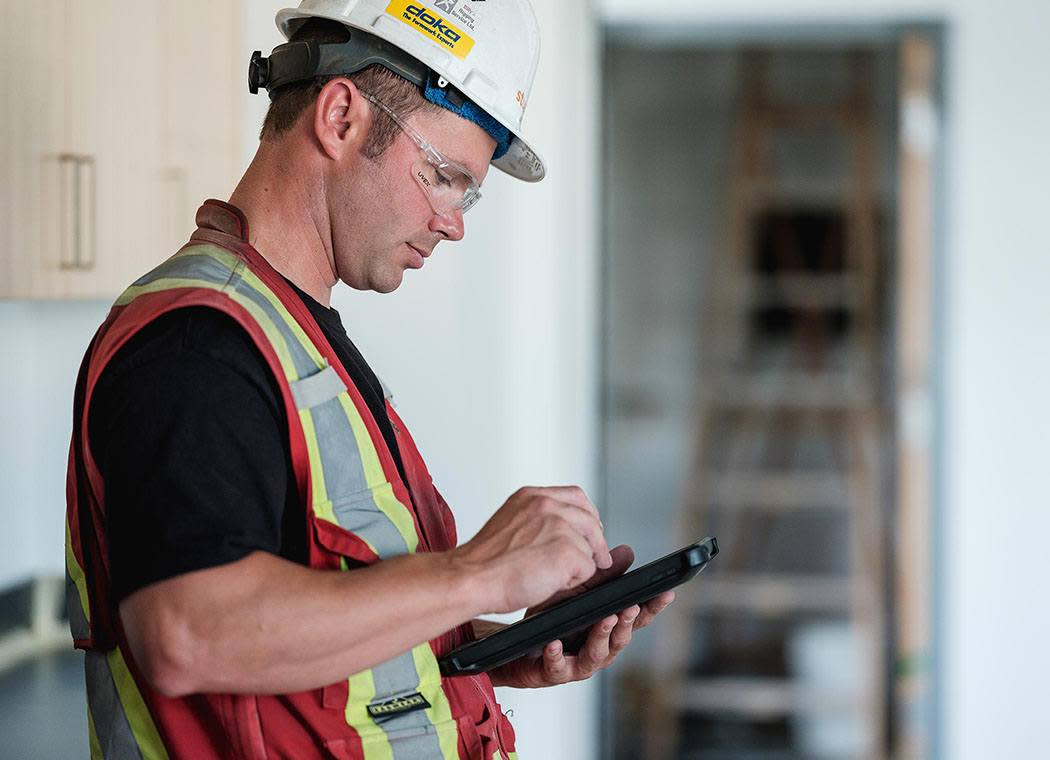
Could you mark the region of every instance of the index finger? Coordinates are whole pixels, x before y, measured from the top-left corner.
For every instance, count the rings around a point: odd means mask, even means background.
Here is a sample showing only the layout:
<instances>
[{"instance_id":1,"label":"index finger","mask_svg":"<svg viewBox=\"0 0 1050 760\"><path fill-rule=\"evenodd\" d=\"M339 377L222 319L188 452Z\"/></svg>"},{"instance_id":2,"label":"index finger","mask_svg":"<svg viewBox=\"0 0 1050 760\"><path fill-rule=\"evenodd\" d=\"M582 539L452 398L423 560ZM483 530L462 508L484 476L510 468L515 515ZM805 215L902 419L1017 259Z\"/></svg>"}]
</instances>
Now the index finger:
<instances>
[{"instance_id":1,"label":"index finger","mask_svg":"<svg viewBox=\"0 0 1050 760\"><path fill-rule=\"evenodd\" d=\"M599 568L592 577L582 584L587 589L594 588L624 574L633 563L635 557L632 548L624 543L611 549L610 554L613 564L607 568Z\"/></svg>"},{"instance_id":2,"label":"index finger","mask_svg":"<svg viewBox=\"0 0 1050 760\"><path fill-rule=\"evenodd\" d=\"M550 486L542 489L547 495L560 501L578 506L592 513L596 517L601 525L600 515L598 510L580 486Z\"/></svg>"},{"instance_id":3,"label":"index finger","mask_svg":"<svg viewBox=\"0 0 1050 760\"><path fill-rule=\"evenodd\" d=\"M567 504L563 503L565 508L561 510L561 516L582 536L586 539L592 549L595 560L599 568L610 568L614 562L599 522L591 513L574 504Z\"/></svg>"}]
</instances>

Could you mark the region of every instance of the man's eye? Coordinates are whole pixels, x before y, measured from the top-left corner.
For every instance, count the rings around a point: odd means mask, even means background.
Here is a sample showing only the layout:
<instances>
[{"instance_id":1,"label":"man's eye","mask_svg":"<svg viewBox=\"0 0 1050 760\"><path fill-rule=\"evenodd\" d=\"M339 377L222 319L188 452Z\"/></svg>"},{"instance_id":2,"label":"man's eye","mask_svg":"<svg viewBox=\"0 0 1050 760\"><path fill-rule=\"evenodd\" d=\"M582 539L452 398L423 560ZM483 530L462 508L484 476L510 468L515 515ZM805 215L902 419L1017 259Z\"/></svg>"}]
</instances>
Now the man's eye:
<instances>
[{"instance_id":1,"label":"man's eye","mask_svg":"<svg viewBox=\"0 0 1050 760\"><path fill-rule=\"evenodd\" d=\"M436 172L437 177L437 181L439 185L447 187L452 186L453 182L453 178L443 170L439 169Z\"/></svg>"}]
</instances>

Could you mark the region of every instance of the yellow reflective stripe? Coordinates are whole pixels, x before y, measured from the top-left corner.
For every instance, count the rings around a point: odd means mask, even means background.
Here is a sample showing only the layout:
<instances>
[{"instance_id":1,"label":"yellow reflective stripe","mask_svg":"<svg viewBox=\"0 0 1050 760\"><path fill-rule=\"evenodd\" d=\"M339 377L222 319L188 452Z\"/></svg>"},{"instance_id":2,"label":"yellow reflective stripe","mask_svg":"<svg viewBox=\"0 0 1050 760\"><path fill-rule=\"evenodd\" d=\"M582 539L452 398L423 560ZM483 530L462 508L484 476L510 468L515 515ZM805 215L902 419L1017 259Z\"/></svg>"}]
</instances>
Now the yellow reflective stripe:
<instances>
[{"instance_id":1,"label":"yellow reflective stripe","mask_svg":"<svg viewBox=\"0 0 1050 760\"><path fill-rule=\"evenodd\" d=\"M323 356L295 318L290 313L278 296L249 269L245 267L239 274L245 283L267 299L278 313L296 338L300 342L310 358L316 364L318 369L325 367L327 363Z\"/></svg>"},{"instance_id":2,"label":"yellow reflective stripe","mask_svg":"<svg viewBox=\"0 0 1050 760\"><path fill-rule=\"evenodd\" d=\"M142 754L144 760L168 760L168 755L149 711L118 647L106 655L114 683L130 727Z\"/></svg>"},{"instance_id":3,"label":"yellow reflective stripe","mask_svg":"<svg viewBox=\"0 0 1050 760\"><path fill-rule=\"evenodd\" d=\"M395 496L383 471L379 456L365 424L347 393L342 393L338 397L353 431L360 454L368 488L372 489L373 500L376 505L395 526L402 537L410 553L415 553L418 546L419 539L411 513Z\"/></svg>"},{"instance_id":4,"label":"yellow reflective stripe","mask_svg":"<svg viewBox=\"0 0 1050 760\"><path fill-rule=\"evenodd\" d=\"M366 670L351 676L348 680L348 698L345 710L345 720L361 737L365 760L393 760L393 751L384 731L376 725L366 709L375 697L376 690L372 670Z\"/></svg>"},{"instance_id":5,"label":"yellow reflective stripe","mask_svg":"<svg viewBox=\"0 0 1050 760\"><path fill-rule=\"evenodd\" d=\"M90 624L90 611L85 573L76 558L73 549L68 518L65 522L66 563L68 571L76 587L85 618Z\"/></svg>"},{"instance_id":6,"label":"yellow reflective stripe","mask_svg":"<svg viewBox=\"0 0 1050 760\"><path fill-rule=\"evenodd\" d=\"M100 744L94 724L93 717L89 708L87 710L90 756L91 760L105 760L101 750Z\"/></svg>"},{"instance_id":7,"label":"yellow reflective stripe","mask_svg":"<svg viewBox=\"0 0 1050 760\"><path fill-rule=\"evenodd\" d=\"M200 255L209 257L236 271L244 283L266 299L270 303L319 370L328 363L298 322L291 314L277 295L248 267L238 258L224 250L207 246L182 255Z\"/></svg>"},{"instance_id":8,"label":"yellow reflective stripe","mask_svg":"<svg viewBox=\"0 0 1050 760\"><path fill-rule=\"evenodd\" d=\"M441 676L437 661L429 644L425 642L413 648L412 653L416 671L420 680L420 691L431 705L425 712L432 725L446 727L446 730L438 730L438 740L444 760L458 760L458 729L453 721L450 705L441 686Z\"/></svg>"},{"instance_id":9,"label":"yellow reflective stripe","mask_svg":"<svg viewBox=\"0 0 1050 760\"><path fill-rule=\"evenodd\" d=\"M283 335L267 314L252 300L232 290L223 291L233 300L246 309L263 330L278 356L281 365L289 382L294 382L299 379L299 375L291 356Z\"/></svg>"},{"instance_id":10,"label":"yellow reflective stripe","mask_svg":"<svg viewBox=\"0 0 1050 760\"><path fill-rule=\"evenodd\" d=\"M189 278L160 278L144 285L138 286L129 286L118 298L115 302L115 306L125 306L140 296L172 289L187 288L203 288L222 292L223 286L204 280Z\"/></svg>"},{"instance_id":11,"label":"yellow reflective stripe","mask_svg":"<svg viewBox=\"0 0 1050 760\"><path fill-rule=\"evenodd\" d=\"M518 760L518 756L516 752L512 752L508 753L509 760Z\"/></svg>"},{"instance_id":12,"label":"yellow reflective stripe","mask_svg":"<svg viewBox=\"0 0 1050 760\"><path fill-rule=\"evenodd\" d=\"M288 349L284 336L266 313L252 300L228 287L228 283L221 285L206 280L193 278L161 278L141 286L130 286L116 301L116 306L126 306L140 296L181 288L200 288L224 293L234 301L246 309L263 330L277 355L287 378L292 382L298 380L299 376ZM189 256L205 256L219 261L233 270L238 266L242 267L240 272L231 271L231 279L234 273L244 276L251 273L240 261L231 255L224 256L216 249L202 248L199 253L183 254ZM252 274L252 279L264 289L260 292L272 301L273 296ZM282 307L283 318L290 319L290 315ZM312 343L308 352L312 355L317 353Z\"/></svg>"},{"instance_id":13,"label":"yellow reflective stripe","mask_svg":"<svg viewBox=\"0 0 1050 760\"><path fill-rule=\"evenodd\" d=\"M204 280L183 278L161 278L145 285L129 287L116 301L116 306L126 306L140 296L180 288L195 288L206 289L224 293L247 310L263 330L277 354L286 375L292 382L299 379L284 339L267 315L251 300L219 285Z\"/></svg>"}]
</instances>

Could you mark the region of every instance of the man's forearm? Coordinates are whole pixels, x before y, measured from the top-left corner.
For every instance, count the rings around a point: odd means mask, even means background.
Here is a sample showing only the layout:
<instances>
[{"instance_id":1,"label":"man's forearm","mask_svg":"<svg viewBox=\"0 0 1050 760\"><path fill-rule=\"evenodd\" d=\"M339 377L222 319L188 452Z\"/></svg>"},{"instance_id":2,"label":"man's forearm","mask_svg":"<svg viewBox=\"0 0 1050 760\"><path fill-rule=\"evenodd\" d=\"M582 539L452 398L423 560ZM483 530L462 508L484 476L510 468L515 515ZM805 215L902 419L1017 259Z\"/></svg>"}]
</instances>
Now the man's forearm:
<instances>
[{"instance_id":1,"label":"man's forearm","mask_svg":"<svg viewBox=\"0 0 1050 760\"><path fill-rule=\"evenodd\" d=\"M158 690L173 696L205 692L244 693L285 693L320 687L383 662L486 611L477 591L481 587L472 574L459 568L448 553L407 555L346 573L309 569L261 551L238 562L174 578L135 592L121 604L120 611L135 659Z\"/></svg>"}]
</instances>

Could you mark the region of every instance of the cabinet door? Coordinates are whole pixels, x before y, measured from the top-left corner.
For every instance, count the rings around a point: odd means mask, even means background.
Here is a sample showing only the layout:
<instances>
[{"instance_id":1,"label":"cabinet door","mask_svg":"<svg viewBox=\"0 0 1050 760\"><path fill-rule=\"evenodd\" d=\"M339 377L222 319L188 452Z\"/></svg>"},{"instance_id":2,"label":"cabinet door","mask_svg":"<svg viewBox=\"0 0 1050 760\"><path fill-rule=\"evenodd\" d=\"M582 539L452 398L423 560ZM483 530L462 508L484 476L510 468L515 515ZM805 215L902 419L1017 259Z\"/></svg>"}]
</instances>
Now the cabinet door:
<instances>
[{"instance_id":1,"label":"cabinet door","mask_svg":"<svg viewBox=\"0 0 1050 760\"><path fill-rule=\"evenodd\" d=\"M29 3L4 0L4 20L0 28L0 104L4 111L0 123L0 298L26 297L49 292L63 264L62 256L71 252L62 244L72 197L62 197L63 157L68 131L68 108L69 86L66 78L68 29L64 0L41 0Z\"/></svg>"},{"instance_id":2,"label":"cabinet door","mask_svg":"<svg viewBox=\"0 0 1050 760\"><path fill-rule=\"evenodd\" d=\"M161 13L162 36L167 66L164 74L162 135L164 162L162 173L166 203L164 220L159 230L164 236L164 248L171 254L184 243L195 228L194 215L200 204L208 198L228 199L235 188L241 167L241 130L240 107L246 87L248 53L241 49L237 25L239 9L237 3L217 3L212 0L184 0L164 4Z\"/></svg>"},{"instance_id":3,"label":"cabinet door","mask_svg":"<svg viewBox=\"0 0 1050 760\"><path fill-rule=\"evenodd\" d=\"M144 270L143 261L162 261L163 255L152 235L161 211L161 74L159 0L137 0L133 3L101 0L86 3L70 0L67 15L71 26L70 95L72 121L68 152L74 165L75 231L74 268L65 270L52 294L57 297L94 297L111 299Z\"/></svg>"},{"instance_id":4,"label":"cabinet door","mask_svg":"<svg viewBox=\"0 0 1050 760\"><path fill-rule=\"evenodd\" d=\"M0 77L0 100L6 111L0 122L0 298L114 298L131 282L175 252L192 233L194 210L207 197L227 198L235 186L240 163L239 104L247 58L238 47L237 4L207 0L117 2L113 0L39 0L32 2L0 0L5 14L0 49L4 71L14 75Z\"/></svg>"}]
</instances>

